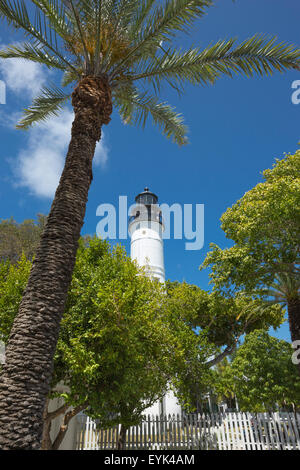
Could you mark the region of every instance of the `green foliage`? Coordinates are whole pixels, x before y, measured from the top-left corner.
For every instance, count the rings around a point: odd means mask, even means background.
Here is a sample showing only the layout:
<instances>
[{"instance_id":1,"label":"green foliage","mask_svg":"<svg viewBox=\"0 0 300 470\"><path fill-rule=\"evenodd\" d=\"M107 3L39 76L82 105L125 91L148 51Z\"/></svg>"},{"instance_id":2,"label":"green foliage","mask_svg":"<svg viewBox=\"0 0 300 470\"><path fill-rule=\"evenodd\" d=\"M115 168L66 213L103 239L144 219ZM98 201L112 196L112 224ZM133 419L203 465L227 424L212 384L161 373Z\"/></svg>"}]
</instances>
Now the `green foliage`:
<instances>
[{"instance_id":1,"label":"green foliage","mask_svg":"<svg viewBox=\"0 0 300 470\"><path fill-rule=\"evenodd\" d=\"M53 85L52 88L46 87L42 88L39 96L34 99L32 104L29 109L24 109L24 117L22 120L22 124L15 127L19 128L23 128L32 123L32 121L46 121L49 117L53 116L57 116L63 108L65 103L70 99L71 94L67 94L63 93L63 91Z\"/></svg>"},{"instance_id":2,"label":"green foliage","mask_svg":"<svg viewBox=\"0 0 300 470\"><path fill-rule=\"evenodd\" d=\"M15 317L17 313L22 296L26 287L31 267L31 262L23 254L20 259L14 265L8 261L4 261L0 262L0 339L5 343L6 343Z\"/></svg>"},{"instance_id":3,"label":"green foliage","mask_svg":"<svg viewBox=\"0 0 300 470\"><path fill-rule=\"evenodd\" d=\"M0 220L0 260L8 260L15 263L21 256L23 252L27 258L32 259L35 254L45 222L46 216L39 214L37 222L30 220L25 220L21 223L17 223L13 218L6 220Z\"/></svg>"},{"instance_id":4,"label":"green foliage","mask_svg":"<svg viewBox=\"0 0 300 470\"><path fill-rule=\"evenodd\" d=\"M241 292L235 296L227 297L217 291L209 292L205 291L194 285L185 284L169 283L168 287L168 291L170 298L169 303L176 315L192 328L200 330L202 336L207 338L213 347L232 346L240 336L259 328L279 327L284 320L284 312L281 306L277 304L267 304L263 301L259 299L255 299ZM208 350L208 355L212 352Z\"/></svg>"},{"instance_id":5,"label":"green foliage","mask_svg":"<svg viewBox=\"0 0 300 470\"><path fill-rule=\"evenodd\" d=\"M179 92L183 91L186 82L199 85L213 83L222 75L233 76L237 74L252 75L271 75L275 71L298 68L300 64L300 50L294 46L260 35L255 35L238 45L234 39L220 40L204 49L191 47L184 51L178 48L176 38L181 32L189 33L194 22L203 16L213 4L213 0L125 0L94 0L90 2L83 0L60 1L54 0L33 1L33 7L29 10L23 0L10 1L0 0L0 17L13 27L24 31L27 41L20 45L12 45L0 52L0 57L31 60L63 72L62 85L67 86L85 76L107 76L113 93L114 104L125 121L132 124L144 124L149 115L161 129L163 133L180 145L187 143L186 128L183 124L183 117L159 97L162 85L166 84ZM36 122L57 113L67 101L69 96L56 87L46 88L24 112L24 117L17 127L26 129Z\"/></svg>"},{"instance_id":6,"label":"green foliage","mask_svg":"<svg viewBox=\"0 0 300 470\"><path fill-rule=\"evenodd\" d=\"M55 355L51 397L59 396L72 406L87 404L87 412L104 426L113 424L117 422L125 425L136 424L141 418L141 413L164 395L171 382L175 386L180 380L183 384L187 375L191 381L193 374L198 374L200 340L187 324L170 308L169 301L161 284L151 280L126 255L124 249L119 246L111 249L108 243L94 238L87 238L80 241L72 280ZM32 263L23 256L16 265L5 263L0 264L0 331L2 339L6 342L24 290ZM65 385L62 393L61 382ZM203 358L208 353L202 351Z\"/></svg>"},{"instance_id":7,"label":"green foliage","mask_svg":"<svg viewBox=\"0 0 300 470\"><path fill-rule=\"evenodd\" d=\"M68 372L72 371L72 375L67 383L70 388L68 400L75 405L79 394L82 401L86 396L89 406L88 413L105 425L120 422L125 425L134 424L139 421L143 411L164 395L172 378L186 370L186 352L190 358L195 358L198 344L194 333L180 322L172 317L167 304L163 287L143 274L119 246L110 251L109 246L92 238L87 248L82 246L79 250L65 315L63 319L56 357L61 358Z\"/></svg>"},{"instance_id":8,"label":"green foliage","mask_svg":"<svg viewBox=\"0 0 300 470\"><path fill-rule=\"evenodd\" d=\"M283 305L287 305L293 300L298 298L300 290L300 278L294 270L289 273L284 273L275 275L275 280L266 291L266 295L272 298L274 303L282 303Z\"/></svg>"},{"instance_id":9,"label":"green foliage","mask_svg":"<svg viewBox=\"0 0 300 470\"><path fill-rule=\"evenodd\" d=\"M235 243L232 247L221 250L217 245L211 244L212 249L208 254L202 266L212 268L211 278L216 288L228 291L239 290L245 290L252 293L254 289L265 292L265 286L269 286L274 282L276 274L292 274L299 277L300 206L300 150L293 155L288 155L281 160L277 160L273 168L263 172L264 180L249 191L235 204L224 213L221 219L222 227L227 237L232 239Z\"/></svg>"},{"instance_id":10,"label":"green foliage","mask_svg":"<svg viewBox=\"0 0 300 470\"><path fill-rule=\"evenodd\" d=\"M231 363L226 363L223 369L215 372L215 393L220 396L236 395L240 409L243 411L262 412L276 409L276 405L282 408L293 404L297 408L300 404L300 379L298 375L296 366L292 362L291 358L293 351L291 345L285 341L276 339L263 330L257 330L246 336L245 341L236 352Z\"/></svg>"},{"instance_id":11,"label":"green foliage","mask_svg":"<svg viewBox=\"0 0 300 470\"><path fill-rule=\"evenodd\" d=\"M194 285L190 285L186 283L167 282L168 303L167 303L173 319L177 322L179 328L186 329L185 337L189 339L190 343L198 346L189 349L188 343L185 348L187 366L177 375L175 381L177 394L185 405L188 411L194 411L194 404L212 389L215 375L211 367L215 365L219 366L217 361L234 350L241 336L259 328L267 329L271 326L277 328L284 320L284 311L279 304L267 304L259 299L255 299L242 293L232 297L226 297L218 292L207 292Z\"/></svg>"},{"instance_id":12,"label":"green foliage","mask_svg":"<svg viewBox=\"0 0 300 470\"><path fill-rule=\"evenodd\" d=\"M281 322L284 315L279 305L266 304L259 300L240 294L233 298L227 298L215 292L209 293L193 285L168 282L165 287L146 276L140 268L126 256L124 249L118 246L111 249L108 243L95 238L85 237L80 243L54 360L54 370L51 396L61 396L72 406L87 404L87 412L103 426L121 423L127 426L138 422L143 411L164 395L170 385L180 400L190 412L197 398L211 388L214 378L209 362L211 358L219 355L222 347L232 347L243 333L259 328L277 327ZM16 264L5 262L0 263L0 329L1 339L6 342L29 276L31 262L23 255ZM62 393L61 382L66 386Z\"/></svg>"}]
</instances>

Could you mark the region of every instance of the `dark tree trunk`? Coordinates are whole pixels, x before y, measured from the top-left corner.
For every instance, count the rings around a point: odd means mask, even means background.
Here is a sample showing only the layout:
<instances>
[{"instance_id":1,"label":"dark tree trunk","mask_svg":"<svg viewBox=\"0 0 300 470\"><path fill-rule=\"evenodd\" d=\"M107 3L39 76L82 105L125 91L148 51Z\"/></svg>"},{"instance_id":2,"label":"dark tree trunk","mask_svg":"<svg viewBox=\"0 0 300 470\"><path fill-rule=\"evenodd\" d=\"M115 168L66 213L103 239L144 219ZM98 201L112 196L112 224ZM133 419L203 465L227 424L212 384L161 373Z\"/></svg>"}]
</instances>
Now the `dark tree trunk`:
<instances>
[{"instance_id":1,"label":"dark tree trunk","mask_svg":"<svg viewBox=\"0 0 300 470\"><path fill-rule=\"evenodd\" d=\"M86 404L77 406L78 407L73 408L63 416L63 422L55 439L52 445L51 450L58 450L60 447L68 430L69 422L79 413L86 408L87 404L86 402Z\"/></svg>"},{"instance_id":2,"label":"dark tree trunk","mask_svg":"<svg viewBox=\"0 0 300 470\"><path fill-rule=\"evenodd\" d=\"M290 299L287 304L288 310L288 315L289 325L291 336L292 341L300 341L300 297L296 297L298 298ZM300 363L296 366L298 367L299 374L300 376ZM298 348L299 350L299 345Z\"/></svg>"},{"instance_id":3,"label":"dark tree trunk","mask_svg":"<svg viewBox=\"0 0 300 470\"><path fill-rule=\"evenodd\" d=\"M117 449L119 450L123 450L125 449L126 439L127 427L125 427L122 423L118 440Z\"/></svg>"},{"instance_id":4,"label":"dark tree trunk","mask_svg":"<svg viewBox=\"0 0 300 470\"><path fill-rule=\"evenodd\" d=\"M62 443L68 430L69 423L76 415L82 411L88 406L87 402L70 409L69 411L66 411L70 408L68 404L64 404L52 412L48 412L48 408L49 400L47 400L43 416L43 433L42 437L41 450L58 450ZM52 421L57 418L63 414L62 421L58 433L55 438L53 442L52 441L50 435Z\"/></svg>"},{"instance_id":5,"label":"dark tree trunk","mask_svg":"<svg viewBox=\"0 0 300 470\"><path fill-rule=\"evenodd\" d=\"M43 429L41 446L41 450L51 450L52 448L52 443L50 435L52 420L53 420L66 412L69 407L69 405L68 404L64 404L55 410L51 412L48 411L49 399L47 399L43 415Z\"/></svg>"},{"instance_id":6,"label":"dark tree trunk","mask_svg":"<svg viewBox=\"0 0 300 470\"><path fill-rule=\"evenodd\" d=\"M49 398L47 398L43 414L43 429L41 446L41 450L50 450L52 446L52 443L50 435L51 427L51 420L47 420L48 412Z\"/></svg>"},{"instance_id":7,"label":"dark tree trunk","mask_svg":"<svg viewBox=\"0 0 300 470\"><path fill-rule=\"evenodd\" d=\"M43 432L41 446L41 450L51 450L52 448L52 443L50 435L51 427L51 420L46 420L43 425Z\"/></svg>"},{"instance_id":8,"label":"dark tree trunk","mask_svg":"<svg viewBox=\"0 0 300 470\"><path fill-rule=\"evenodd\" d=\"M101 126L109 122L112 110L110 89L106 78L85 77L73 92L72 100L75 116L72 128L72 134L64 169L52 205L22 301L10 335L6 350L6 362L0 380L0 449L39 449L41 445L43 425L43 413L49 389L53 365L53 358L59 333L60 324L72 275L80 233L83 224L88 193L92 178L92 164L96 143L101 138Z\"/></svg>"}]
</instances>

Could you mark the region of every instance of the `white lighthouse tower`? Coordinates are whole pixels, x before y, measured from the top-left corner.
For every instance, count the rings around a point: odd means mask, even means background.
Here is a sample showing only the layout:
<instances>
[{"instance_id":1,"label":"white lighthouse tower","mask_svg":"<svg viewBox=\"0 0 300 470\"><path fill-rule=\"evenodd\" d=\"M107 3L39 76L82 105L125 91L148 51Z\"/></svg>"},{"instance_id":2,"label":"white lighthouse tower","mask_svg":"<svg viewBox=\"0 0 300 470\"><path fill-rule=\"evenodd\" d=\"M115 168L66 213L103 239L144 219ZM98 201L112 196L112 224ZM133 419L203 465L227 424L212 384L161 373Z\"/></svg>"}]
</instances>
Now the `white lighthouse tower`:
<instances>
[{"instance_id":1,"label":"white lighthouse tower","mask_svg":"<svg viewBox=\"0 0 300 470\"><path fill-rule=\"evenodd\" d=\"M162 283L165 283L165 275L162 234L164 230L162 214L158 204L158 197L146 187L143 192L139 193L135 199L136 203L131 211L129 219L129 232L131 239L131 259L136 260L139 265L145 268L148 275ZM162 400L153 405L150 409L146 410L148 414L174 414L181 413L181 407L178 403L172 391L170 391Z\"/></svg>"},{"instance_id":2,"label":"white lighthouse tower","mask_svg":"<svg viewBox=\"0 0 300 470\"><path fill-rule=\"evenodd\" d=\"M147 187L143 192L137 195L135 199L136 203L131 212L129 222L129 231L131 238L131 258L136 260L139 265L145 267L149 275L161 282L165 282L165 277L162 233L164 229L161 212L158 205L158 198L155 194L150 192Z\"/></svg>"}]
</instances>

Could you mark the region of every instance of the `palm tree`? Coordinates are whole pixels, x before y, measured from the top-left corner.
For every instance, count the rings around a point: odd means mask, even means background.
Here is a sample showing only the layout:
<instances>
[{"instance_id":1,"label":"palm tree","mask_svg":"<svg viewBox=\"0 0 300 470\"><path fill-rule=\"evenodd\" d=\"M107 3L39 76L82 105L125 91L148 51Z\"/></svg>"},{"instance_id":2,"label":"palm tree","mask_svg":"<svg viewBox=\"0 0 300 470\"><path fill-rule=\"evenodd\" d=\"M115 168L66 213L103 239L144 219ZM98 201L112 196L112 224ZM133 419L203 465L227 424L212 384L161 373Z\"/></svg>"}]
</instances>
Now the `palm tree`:
<instances>
[{"instance_id":1,"label":"palm tree","mask_svg":"<svg viewBox=\"0 0 300 470\"><path fill-rule=\"evenodd\" d=\"M185 81L197 85L213 83L222 75L233 76L238 73L248 76L255 74L263 75L300 66L300 50L284 43L277 43L275 39L256 35L237 46L234 39L221 40L203 50L192 48L182 51L175 47L176 33L188 32L192 23L203 15L212 4L213 0L64 0L32 0L30 8L21 0L10 1L0 0L0 16L14 28L24 32L26 41L21 45L12 45L1 51L0 58L17 58L30 60L62 72L62 84L67 90L70 85L76 86L71 94L57 86L44 87L27 110L17 127L24 129L57 113L71 98L74 114L70 143L63 172L56 192L30 276L6 349L6 361L0 386L0 448L5 449L38 449L41 444L43 412L51 378L53 358L68 289L71 279L79 237L84 218L88 192L92 179L92 162L96 143L100 140L102 126L110 122L113 104L126 123L144 125L149 115L165 135L181 145L186 143L186 130L182 116L166 103L159 100L160 85L163 81L181 94Z\"/></svg>"},{"instance_id":2,"label":"palm tree","mask_svg":"<svg viewBox=\"0 0 300 470\"><path fill-rule=\"evenodd\" d=\"M276 303L281 303L287 307L289 325L292 341L299 341L300 337L300 280L299 271L296 266L291 265L287 272L282 272L275 275L274 281L266 292L267 296L272 298L271 302ZM300 375L300 364L298 364L299 373Z\"/></svg>"}]
</instances>

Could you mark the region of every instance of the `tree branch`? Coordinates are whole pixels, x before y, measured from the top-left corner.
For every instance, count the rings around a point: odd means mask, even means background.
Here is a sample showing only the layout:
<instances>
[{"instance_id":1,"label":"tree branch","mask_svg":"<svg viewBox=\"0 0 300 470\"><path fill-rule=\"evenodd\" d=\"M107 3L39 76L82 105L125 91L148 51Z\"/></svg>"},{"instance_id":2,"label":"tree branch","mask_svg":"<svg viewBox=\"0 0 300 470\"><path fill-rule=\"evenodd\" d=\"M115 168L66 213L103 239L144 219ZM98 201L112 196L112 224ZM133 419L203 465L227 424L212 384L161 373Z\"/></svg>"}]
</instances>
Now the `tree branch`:
<instances>
[{"instance_id":1,"label":"tree branch","mask_svg":"<svg viewBox=\"0 0 300 470\"><path fill-rule=\"evenodd\" d=\"M47 413L44 419L47 421L50 421L54 419L60 415L61 414L65 412L70 406L69 404L64 404L52 412L48 413L50 412Z\"/></svg>"},{"instance_id":2,"label":"tree branch","mask_svg":"<svg viewBox=\"0 0 300 470\"><path fill-rule=\"evenodd\" d=\"M232 354L236 348L239 338L237 338L236 340L235 338L234 344L230 346L227 346L224 351L213 359L205 363L205 365L209 367L213 367L214 366L220 362L228 355Z\"/></svg>"},{"instance_id":3,"label":"tree branch","mask_svg":"<svg viewBox=\"0 0 300 470\"><path fill-rule=\"evenodd\" d=\"M75 416L81 411L85 409L87 406L87 402L85 402L85 403L74 408L67 413L65 414L62 425L61 424L60 429L54 441L52 446L52 450L58 450L66 434L70 420Z\"/></svg>"}]
</instances>

